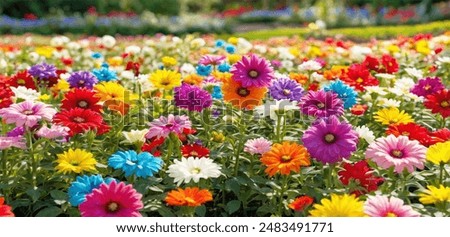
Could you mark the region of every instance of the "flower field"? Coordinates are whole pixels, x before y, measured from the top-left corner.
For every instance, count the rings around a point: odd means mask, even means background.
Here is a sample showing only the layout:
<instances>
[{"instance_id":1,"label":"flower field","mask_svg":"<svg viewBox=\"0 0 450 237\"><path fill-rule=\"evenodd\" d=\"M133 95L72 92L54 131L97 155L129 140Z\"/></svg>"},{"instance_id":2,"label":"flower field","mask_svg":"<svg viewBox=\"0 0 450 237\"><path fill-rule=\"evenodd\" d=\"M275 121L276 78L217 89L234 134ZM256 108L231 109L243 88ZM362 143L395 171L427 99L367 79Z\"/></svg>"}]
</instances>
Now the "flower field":
<instances>
[{"instance_id":1,"label":"flower field","mask_svg":"<svg viewBox=\"0 0 450 237\"><path fill-rule=\"evenodd\" d=\"M119 216L123 217L146 216L236 216L389 217L450 216L450 32L440 35L420 35L359 43L332 38L323 39L275 38L251 41L236 37L221 39L209 35L195 36L114 37L110 36L77 38L58 36L36 40L31 36L4 38L0 40L0 216Z\"/></svg>"}]
</instances>

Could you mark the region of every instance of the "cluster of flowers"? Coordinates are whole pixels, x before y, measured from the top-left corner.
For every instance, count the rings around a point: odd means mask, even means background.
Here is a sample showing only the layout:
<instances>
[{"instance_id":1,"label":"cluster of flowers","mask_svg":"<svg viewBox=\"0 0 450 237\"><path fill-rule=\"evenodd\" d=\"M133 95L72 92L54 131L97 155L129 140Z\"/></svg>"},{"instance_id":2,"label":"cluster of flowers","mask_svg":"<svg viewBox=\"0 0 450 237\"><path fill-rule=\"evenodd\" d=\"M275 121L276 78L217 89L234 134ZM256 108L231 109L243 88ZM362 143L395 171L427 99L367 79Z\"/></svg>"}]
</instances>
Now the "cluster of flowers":
<instances>
[{"instance_id":1,"label":"cluster of flowers","mask_svg":"<svg viewBox=\"0 0 450 237\"><path fill-rule=\"evenodd\" d=\"M179 216L267 215L328 216L448 216L450 199L450 132L447 119L450 115L449 71L450 65L449 50L450 36L420 35L388 41L374 41L362 44L332 39L323 40L275 39L253 42L231 36L228 41L188 36L183 39L165 36L120 40L108 36L71 41L64 36L52 37L49 46L34 46L32 40L26 39L27 47L2 44L0 49L0 69L4 72L0 77L0 115L2 126L0 137L1 175L0 200L0 216L44 215L91 216L144 216L148 215Z\"/></svg>"}]
</instances>

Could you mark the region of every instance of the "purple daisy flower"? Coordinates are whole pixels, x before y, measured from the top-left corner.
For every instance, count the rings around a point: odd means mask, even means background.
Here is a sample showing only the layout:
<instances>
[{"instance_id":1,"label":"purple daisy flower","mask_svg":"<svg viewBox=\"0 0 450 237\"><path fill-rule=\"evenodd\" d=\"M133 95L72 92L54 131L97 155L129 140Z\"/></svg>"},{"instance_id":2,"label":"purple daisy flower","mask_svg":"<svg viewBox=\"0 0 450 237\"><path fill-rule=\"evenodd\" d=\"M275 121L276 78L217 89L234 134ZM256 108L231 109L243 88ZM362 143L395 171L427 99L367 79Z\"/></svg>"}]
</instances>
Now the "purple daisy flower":
<instances>
[{"instance_id":1,"label":"purple daisy flower","mask_svg":"<svg viewBox=\"0 0 450 237\"><path fill-rule=\"evenodd\" d=\"M175 105L181 108L187 109L190 111L196 111L200 112L204 109L210 107L212 104L212 98L208 91L202 89L196 86L191 85L183 83L182 86L174 88L174 93L175 91L174 97Z\"/></svg>"},{"instance_id":2,"label":"purple daisy flower","mask_svg":"<svg viewBox=\"0 0 450 237\"><path fill-rule=\"evenodd\" d=\"M301 85L294 81L288 78L281 78L273 82L269 89L270 90L270 94L274 99L278 100L282 100L286 99L292 101L300 101L304 91Z\"/></svg>"},{"instance_id":3,"label":"purple daisy flower","mask_svg":"<svg viewBox=\"0 0 450 237\"><path fill-rule=\"evenodd\" d=\"M20 127L16 127L8 132L7 133L6 135L9 137L20 137L24 135L25 133L25 128L21 126Z\"/></svg>"},{"instance_id":4,"label":"purple daisy flower","mask_svg":"<svg viewBox=\"0 0 450 237\"><path fill-rule=\"evenodd\" d=\"M42 64L37 64L31 67L28 71L29 74L36 78L44 79L48 79L57 77L56 68L54 65L47 64L45 63L40 63Z\"/></svg>"},{"instance_id":5,"label":"purple daisy flower","mask_svg":"<svg viewBox=\"0 0 450 237\"><path fill-rule=\"evenodd\" d=\"M94 85L98 82L98 80L92 73L85 71L81 71L77 72L73 72L67 80L71 87L74 88L82 88L93 89Z\"/></svg>"},{"instance_id":6,"label":"purple daisy flower","mask_svg":"<svg viewBox=\"0 0 450 237\"><path fill-rule=\"evenodd\" d=\"M314 116L319 117L319 118L328 117L332 115L340 116L344 113L344 109L342 100L338 98L338 95L330 91L326 93L323 89L318 91L309 91L306 95L301 98L299 105L303 114Z\"/></svg>"},{"instance_id":7,"label":"purple daisy flower","mask_svg":"<svg viewBox=\"0 0 450 237\"><path fill-rule=\"evenodd\" d=\"M245 56L238 62L234 65L230 72L233 74L232 77L236 82L241 82L243 87L264 87L269 86L271 81L274 77L273 67L270 65L268 61L255 55L250 56Z\"/></svg>"},{"instance_id":8,"label":"purple daisy flower","mask_svg":"<svg viewBox=\"0 0 450 237\"><path fill-rule=\"evenodd\" d=\"M432 77L428 77L418 81L418 83L411 89L411 93L416 94L414 95L425 97L431 94L433 94L439 91L444 89L444 85L442 83L440 78L438 77L430 78Z\"/></svg>"},{"instance_id":9,"label":"purple daisy flower","mask_svg":"<svg viewBox=\"0 0 450 237\"><path fill-rule=\"evenodd\" d=\"M4 122L8 124L14 123L18 126L22 126L31 127L35 126L39 121L43 119L47 121L51 121L53 117L56 113L56 110L52 108L48 105L40 102L36 103L29 101L25 101L17 104L13 104L7 108L0 109L0 117L2 117Z\"/></svg>"},{"instance_id":10,"label":"purple daisy flower","mask_svg":"<svg viewBox=\"0 0 450 237\"><path fill-rule=\"evenodd\" d=\"M332 116L326 119L322 119L307 129L304 134L302 139L303 143L313 158L323 163L335 163L340 161L344 158L347 158L351 156L352 152L356 151L358 140L358 134L353 130L351 125L345 122L340 122L336 116Z\"/></svg>"},{"instance_id":11,"label":"purple daisy flower","mask_svg":"<svg viewBox=\"0 0 450 237\"><path fill-rule=\"evenodd\" d=\"M226 58L226 56L218 55L205 55L199 60L199 64L208 65L218 65L222 63Z\"/></svg>"},{"instance_id":12,"label":"purple daisy flower","mask_svg":"<svg viewBox=\"0 0 450 237\"><path fill-rule=\"evenodd\" d=\"M178 135L183 133L183 129L190 129L192 124L188 116L184 115L179 116L177 115L169 114L168 117L161 116L159 119L156 119L149 123L150 127L149 131L146 135L146 138L149 139L156 137L158 138L162 137L164 138L168 137L170 133L174 133Z\"/></svg>"}]
</instances>

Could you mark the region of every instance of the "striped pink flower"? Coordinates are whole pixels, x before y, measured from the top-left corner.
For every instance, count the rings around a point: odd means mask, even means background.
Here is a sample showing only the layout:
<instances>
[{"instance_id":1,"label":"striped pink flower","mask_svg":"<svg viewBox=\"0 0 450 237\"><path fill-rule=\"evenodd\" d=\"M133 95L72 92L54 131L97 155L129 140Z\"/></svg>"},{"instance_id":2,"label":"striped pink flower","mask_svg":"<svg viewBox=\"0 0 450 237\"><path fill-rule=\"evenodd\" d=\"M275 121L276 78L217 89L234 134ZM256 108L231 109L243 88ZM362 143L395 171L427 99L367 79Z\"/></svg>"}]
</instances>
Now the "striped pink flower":
<instances>
[{"instance_id":1,"label":"striped pink flower","mask_svg":"<svg viewBox=\"0 0 450 237\"><path fill-rule=\"evenodd\" d=\"M366 200L364 208L364 212L368 215L372 217L419 217L420 215L419 213L413 210L411 206L404 205L404 201L396 197L392 197L388 198L387 196L371 196Z\"/></svg>"},{"instance_id":2,"label":"striped pink flower","mask_svg":"<svg viewBox=\"0 0 450 237\"><path fill-rule=\"evenodd\" d=\"M39 123L38 122L42 120L51 121L53 117L56 113L56 110L52 108L48 105L40 102L35 103L31 101L25 101L17 104L13 104L7 108L0 109L0 116L4 122L9 124L14 123L18 126L32 127Z\"/></svg>"}]
</instances>

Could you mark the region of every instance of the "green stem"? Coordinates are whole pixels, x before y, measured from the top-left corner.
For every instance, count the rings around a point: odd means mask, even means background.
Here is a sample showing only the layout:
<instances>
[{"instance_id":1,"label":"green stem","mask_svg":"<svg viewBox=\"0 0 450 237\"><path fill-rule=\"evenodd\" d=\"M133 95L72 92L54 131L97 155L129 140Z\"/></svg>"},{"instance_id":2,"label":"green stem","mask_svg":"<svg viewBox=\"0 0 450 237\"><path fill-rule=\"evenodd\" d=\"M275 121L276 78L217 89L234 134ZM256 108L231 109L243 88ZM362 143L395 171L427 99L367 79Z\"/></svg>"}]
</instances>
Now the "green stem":
<instances>
[{"instance_id":1,"label":"green stem","mask_svg":"<svg viewBox=\"0 0 450 237\"><path fill-rule=\"evenodd\" d=\"M282 141L281 134L281 121L283 116L278 114L277 117L276 133L276 136L277 142L281 142Z\"/></svg>"},{"instance_id":2,"label":"green stem","mask_svg":"<svg viewBox=\"0 0 450 237\"><path fill-rule=\"evenodd\" d=\"M238 143L236 152L235 157L235 163L234 176L237 177L239 169L240 160L239 156L240 158L240 151L242 148L242 141L237 141L240 143Z\"/></svg>"},{"instance_id":3,"label":"green stem","mask_svg":"<svg viewBox=\"0 0 450 237\"><path fill-rule=\"evenodd\" d=\"M442 123L441 128L445 128L446 126L446 117L442 116L441 115L442 119Z\"/></svg>"},{"instance_id":4,"label":"green stem","mask_svg":"<svg viewBox=\"0 0 450 237\"><path fill-rule=\"evenodd\" d=\"M2 178L1 182L3 183L7 183L8 174L7 165L7 156L8 150L6 149L4 150L2 150L2 160L1 158L2 166Z\"/></svg>"},{"instance_id":5,"label":"green stem","mask_svg":"<svg viewBox=\"0 0 450 237\"><path fill-rule=\"evenodd\" d=\"M33 141L33 135L31 131L27 131L27 140L28 146L30 150L31 166L31 171L32 181L33 187L37 187L37 169L38 163L36 159L35 158L35 153Z\"/></svg>"},{"instance_id":6,"label":"green stem","mask_svg":"<svg viewBox=\"0 0 450 237\"><path fill-rule=\"evenodd\" d=\"M279 201L278 212L278 216L282 217L283 216L284 206L284 195L288 185L290 175L284 175L284 176L280 192Z\"/></svg>"},{"instance_id":7,"label":"green stem","mask_svg":"<svg viewBox=\"0 0 450 237\"><path fill-rule=\"evenodd\" d=\"M329 164L328 175L327 179L328 181L328 188L331 189L334 187L334 175L335 167L336 167L334 163L333 164Z\"/></svg>"},{"instance_id":8,"label":"green stem","mask_svg":"<svg viewBox=\"0 0 450 237\"><path fill-rule=\"evenodd\" d=\"M442 161L440 164L439 180L439 184L443 184L443 180L444 166L445 165Z\"/></svg>"}]
</instances>

